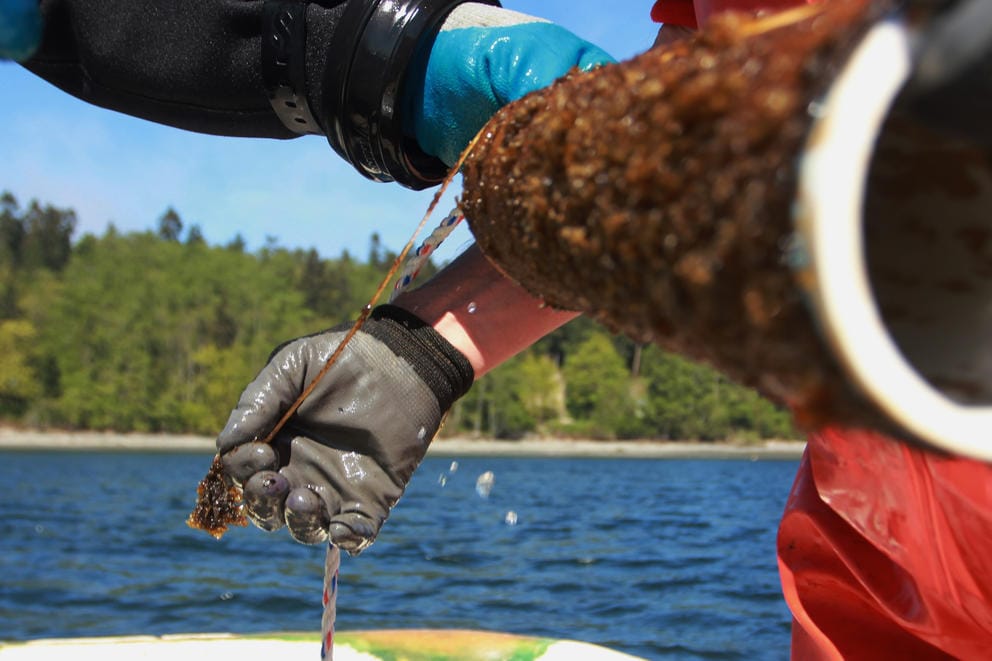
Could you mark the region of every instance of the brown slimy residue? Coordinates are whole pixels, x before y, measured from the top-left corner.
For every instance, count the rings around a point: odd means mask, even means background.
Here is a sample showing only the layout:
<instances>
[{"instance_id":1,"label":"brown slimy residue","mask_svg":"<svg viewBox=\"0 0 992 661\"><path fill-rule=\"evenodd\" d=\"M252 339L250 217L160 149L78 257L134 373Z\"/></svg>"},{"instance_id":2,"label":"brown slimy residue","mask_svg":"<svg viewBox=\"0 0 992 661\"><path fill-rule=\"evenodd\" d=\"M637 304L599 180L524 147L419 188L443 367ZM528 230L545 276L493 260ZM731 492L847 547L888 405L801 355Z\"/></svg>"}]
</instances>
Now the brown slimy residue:
<instances>
[{"instance_id":1,"label":"brown slimy residue","mask_svg":"<svg viewBox=\"0 0 992 661\"><path fill-rule=\"evenodd\" d=\"M247 526L247 520L244 513L240 490L225 480L219 455L217 455L205 477L200 482L197 489L197 502L187 521L187 525L194 529L204 530L217 539L221 538L229 526Z\"/></svg>"}]
</instances>

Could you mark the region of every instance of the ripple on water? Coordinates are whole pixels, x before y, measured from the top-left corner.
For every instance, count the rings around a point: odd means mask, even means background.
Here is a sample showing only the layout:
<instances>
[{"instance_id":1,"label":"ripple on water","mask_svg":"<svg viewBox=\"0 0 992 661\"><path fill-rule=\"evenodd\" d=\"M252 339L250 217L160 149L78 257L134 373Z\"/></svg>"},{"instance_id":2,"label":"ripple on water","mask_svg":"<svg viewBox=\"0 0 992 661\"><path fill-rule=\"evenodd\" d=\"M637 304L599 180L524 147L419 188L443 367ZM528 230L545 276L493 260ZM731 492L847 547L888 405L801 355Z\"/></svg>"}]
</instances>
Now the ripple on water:
<instances>
[{"instance_id":1,"label":"ripple on water","mask_svg":"<svg viewBox=\"0 0 992 661\"><path fill-rule=\"evenodd\" d=\"M796 468L795 463L459 458L459 471L450 473L450 459L427 459L377 541L358 558L342 558L338 629L402 627L483 628L590 640L651 659L772 658L787 657L789 616L777 594L773 533ZM194 491L209 459L201 455L10 453L0 461L0 478L8 488L0 505L0 621L8 638L214 631L308 630L319 627L323 548L294 545L283 532L271 535L252 528L232 530L219 542L184 526ZM474 479L489 470L497 476L488 500L477 497ZM519 513L518 525L506 526L506 511ZM448 474L444 489L435 480L440 473Z\"/></svg>"}]
</instances>

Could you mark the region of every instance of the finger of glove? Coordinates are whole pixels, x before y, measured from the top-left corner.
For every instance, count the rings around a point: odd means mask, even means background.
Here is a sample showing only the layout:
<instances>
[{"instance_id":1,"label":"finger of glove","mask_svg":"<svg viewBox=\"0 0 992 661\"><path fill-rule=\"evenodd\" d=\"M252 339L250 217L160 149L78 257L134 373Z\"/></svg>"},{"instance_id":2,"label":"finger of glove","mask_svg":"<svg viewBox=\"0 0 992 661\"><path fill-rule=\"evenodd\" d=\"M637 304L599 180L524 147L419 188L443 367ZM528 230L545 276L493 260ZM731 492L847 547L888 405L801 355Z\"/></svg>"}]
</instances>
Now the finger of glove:
<instances>
[{"instance_id":1,"label":"finger of glove","mask_svg":"<svg viewBox=\"0 0 992 661\"><path fill-rule=\"evenodd\" d=\"M273 471L263 471L254 474L244 485L243 495L246 511L249 519L258 527L267 531L276 531L285 524L285 502L291 490L290 482L282 475Z\"/></svg>"},{"instance_id":2,"label":"finger of glove","mask_svg":"<svg viewBox=\"0 0 992 661\"><path fill-rule=\"evenodd\" d=\"M27 60L35 51L40 41L42 21L39 13L37 0L0 0L0 60L7 59L18 61Z\"/></svg>"},{"instance_id":3,"label":"finger of glove","mask_svg":"<svg viewBox=\"0 0 992 661\"><path fill-rule=\"evenodd\" d=\"M254 475L262 471L273 471L278 468L279 458L274 448L268 444L259 442L251 442L235 447L221 456L221 460L224 473L230 477L239 487L244 484Z\"/></svg>"},{"instance_id":4,"label":"finger of glove","mask_svg":"<svg viewBox=\"0 0 992 661\"><path fill-rule=\"evenodd\" d=\"M381 522L376 522L361 512L345 512L332 517L328 531L331 542L352 555L356 555L369 546L375 540L381 527Z\"/></svg>"},{"instance_id":5,"label":"finger of glove","mask_svg":"<svg viewBox=\"0 0 992 661\"><path fill-rule=\"evenodd\" d=\"M333 543L355 555L373 542L392 507L403 493L403 486L396 483L394 477L370 456L356 451L335 448L305 437L297 437L293 441L288 465L279 471L294 485L306 485L323 500L331 522L330 536ZM339 430L341 436L348 436L348 430Z\"/></svg>"},{"instance_id":6,"label":"finger of glove","mask_svg":"<svg viewBox=\"0 0 992 661\"><path fill-rule=\"evenodd\" d=\"M605 52L561 27L544 20L490 6L466 3L453 10L428 51L424 48L412 62L404 115L408 131L413 134L421 148L451 165L471 139L500 107L529 93L546 86L575 67L586 70L615 60Z\"/></svg>"},{"instance_id":7,"label":"finger of glove","mask_svg":"<svg viewBox=\"0 0 992 661\"><path fill-rule=\"evenodd\" d=\"M328 536L329 517L322 498L306 487L298 487L289 492L285 502L285 522L292 537L297 541L304 544L314 544L326 541Z\"/></svg>"},{"instance_id":8,"label":"finger of glove","mask_svg":"<svg viewBox=\"0 0 992 661\"><path fill-rule=\"evenodd\" d=\"M296 340L281 348L245 389L216 442L219 452L223 454L238 445L262 439L272 430L284 414L293 404L306 385L308 377L312 377L322 366L339 340L339 333L327 333Z\"/></svg>"}]
</instances>

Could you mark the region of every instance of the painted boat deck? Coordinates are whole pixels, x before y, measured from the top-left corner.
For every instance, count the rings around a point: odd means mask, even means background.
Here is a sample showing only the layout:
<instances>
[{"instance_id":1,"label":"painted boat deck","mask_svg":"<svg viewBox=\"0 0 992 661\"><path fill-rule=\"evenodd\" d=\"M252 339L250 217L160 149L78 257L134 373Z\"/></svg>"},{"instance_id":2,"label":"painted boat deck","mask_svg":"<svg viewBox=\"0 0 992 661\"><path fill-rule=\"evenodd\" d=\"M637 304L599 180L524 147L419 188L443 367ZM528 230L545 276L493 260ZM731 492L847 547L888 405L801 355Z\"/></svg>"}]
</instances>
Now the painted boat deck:
<instances>
[{"instance_id":1,"label":"painted boat deck","mask_svg":"<svg viewBox=\"0 0 992 661\"><path fill-rule=\"evenodd\" d=\"M52 661L56 659L71 659L75 661L177 661L220 661L224 659L243 661L319 661L321 652L319 635L314 633L281 632L266 634L239 635L231 634L184 634L161 636L139 636L53 639L0 643L0 661ZM540 638L493 632L460 630L426 630L388 630L340 632L335 635L333 657L335 661L378 661L382 660L427 661L633 661L635 657L603 647L577 641Z\"/></svg>"}]
</instances>

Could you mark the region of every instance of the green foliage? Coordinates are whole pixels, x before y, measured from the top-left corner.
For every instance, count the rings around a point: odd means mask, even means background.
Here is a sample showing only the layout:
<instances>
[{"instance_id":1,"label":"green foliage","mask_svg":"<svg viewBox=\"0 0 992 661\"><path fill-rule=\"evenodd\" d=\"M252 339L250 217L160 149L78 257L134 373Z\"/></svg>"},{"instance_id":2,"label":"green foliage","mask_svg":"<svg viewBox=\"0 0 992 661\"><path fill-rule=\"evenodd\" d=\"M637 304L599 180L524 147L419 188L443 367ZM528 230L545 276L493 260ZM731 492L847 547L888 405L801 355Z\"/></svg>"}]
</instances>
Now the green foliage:
<instances>
[{"instance_id":1,"label":"green foliage","mask_svg":"<svg viewBox=\"0 0 992 661\"><path fill-rule=\"evenodd\" d=\"M0 415L23 415L30 402L41 395L41 385L37 375L31 365L33 343L36 336L36 331L31 321L22 320L0 320Z\"/></svg>"},{"instance_id":2,"label":"green foliage","mask_svg":"<svg viewBox=\"0 0 992 661\"><path fill-rule=\"evenodd\" d=\"M547 424L560 418L563 408L561 375L550 357L531 351L516 356L480 379L465 397L455 405L446 433L470 432L473 436L485 436L495 438L520 438L526 434L543 430Z\"/></svg>"},{"instance_id":3,"label":"green foliage","mask_svg":"<svg viewBox=\"0 0 992 661\"><path fill-rule=\"evenodd\" d=\"M163 215L159 218L158 225L158 231L159 237L167 241L178 241L183 227L183 223L178 213L170 206Z\"/></svg>"},{"instance_id":4,"label":"green foliage","mask_svg":"<svg viewBox=\"0 0 992 661\"><path fill-rule=\"evenodd\" d=\"M719 440L733 438L744 440L774 437L781 438L794 437L795 433L786 414L750 390L733 384L713 369L694 364L678 356L666 353L653 346L643 352L641 372L647 385L644 424L654 429L660 437L674 439Z\"/></svg>"},{"instance_id":5,"label":"green foliage","mask_svg":"<svg viewBox=\"0 0 992 661\"><path fill-rule=\"evenodd\" d=\"M23 215L21 222L25 227L20 260L21 265L29 269L42 268L59 272L68 262L71 252L71 236L75 228L76 220L75 211L55 208L49 205L42 206L33 201Z\"/></svg>"},{"instance_id":6,"label":"green foliage","mask_svg":"<svg viewBox=\"0 0 992 661\"><path fill-rule=\"evenodd\" d=\"M155 232L121 233L110 225L103 236L85 235L74 244L75 212L33 202L23 209L11 193L0 194L0 421L112 430L217 433L242 390L266 360L272 348L286 340L355 318L395 257L373 233L367 262L358 262L346 252L327 260L314 251L280 249L273 237L258 253L249 253L240 235L221 248L207 245L198 225L191 226L182 242L183 221L173 208L164 213ZM503 438L553 434L588 438L751 439L794 436L787 414L750 391L731 384L714 371L607 332L589 319L577 319L477 381L449 416L444 432ZM422 279L436 269L428 263Z\"/></svg>"},{"instance_id":7,"label":"green foliage","mask_svg":"<svg viewBox=\"0 0 992 661\"><path fill-rule=\"evenodd\" d=\"M590 334L565 360L564 371L566 386L566 404L569 414L576 420L581 420L590 425L588 433L597 437L610 437L620 422L633 412L634 405L631 395L631 380L626 366L608 336L603 333Z\"/></svg>"},{"instance_id":8,"label":"green foliage","mask_svg":"<svg viewBox=\"0 0 992 661\"><path fill-rule=\"evenodd\" d=\"M59 272L65 267L71 252L71 236L77 223L73 210L60 209L47 205L43 207L33 200L26 209L21 210L16 198L7 191L0 195L0 319L18 316L18 301L22 291L38 271L45 270Z\"/></svg>"},{"instance_id":9,"label":"green foliage","mask_svg":"<svg viewBox=\"0 0 992 661\"><path fill-rule=\"evenodd\" d=\"M60 396L51 411L52 422L76 427L168 431L215 431L239 393L273 346L285 338L311 331L310 318L301 305L301 296L283 285L288 279L284 263L259 269L258 260L250 255L162 239L151 234L113 235L89 243L68 265L59 298L46 311L40 343L46 352L53 357L60 377ZM211 351L222 352L235 368L220 391L205 382L218 376L218 364L210 359Z\"/></svg>"}]
</instances>

